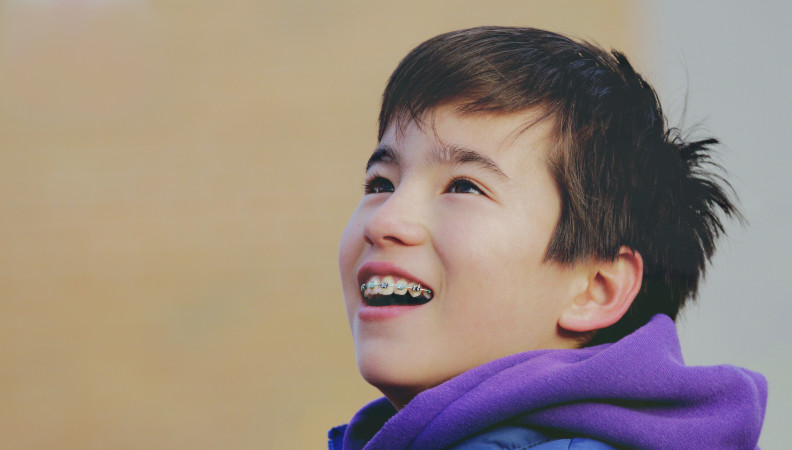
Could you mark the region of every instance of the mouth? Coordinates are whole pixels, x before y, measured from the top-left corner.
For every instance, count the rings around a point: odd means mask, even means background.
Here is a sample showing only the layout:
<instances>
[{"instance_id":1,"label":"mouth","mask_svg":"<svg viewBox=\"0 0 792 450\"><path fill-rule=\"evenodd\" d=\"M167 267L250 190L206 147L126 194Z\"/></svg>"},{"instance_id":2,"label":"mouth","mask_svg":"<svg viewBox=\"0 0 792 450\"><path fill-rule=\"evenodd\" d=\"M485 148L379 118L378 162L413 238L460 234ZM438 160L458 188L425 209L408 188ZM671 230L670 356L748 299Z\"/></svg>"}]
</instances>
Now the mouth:
<instances>
[{"instance_id":1,"label":"mouth","mask_svg":"<svg viewBox=\"0 0 792 450\"><path fill-rule=\"evenodd\" d=\"M429 302L433 297L433 292L430 288L423 287L420 283L398 276L386 275L381 277L377 275L373 275L365 283L361 284L361 292L364 300L367 305L377 307L381 306L404 305L421 305Z\"/></svg>"}]
</instances>

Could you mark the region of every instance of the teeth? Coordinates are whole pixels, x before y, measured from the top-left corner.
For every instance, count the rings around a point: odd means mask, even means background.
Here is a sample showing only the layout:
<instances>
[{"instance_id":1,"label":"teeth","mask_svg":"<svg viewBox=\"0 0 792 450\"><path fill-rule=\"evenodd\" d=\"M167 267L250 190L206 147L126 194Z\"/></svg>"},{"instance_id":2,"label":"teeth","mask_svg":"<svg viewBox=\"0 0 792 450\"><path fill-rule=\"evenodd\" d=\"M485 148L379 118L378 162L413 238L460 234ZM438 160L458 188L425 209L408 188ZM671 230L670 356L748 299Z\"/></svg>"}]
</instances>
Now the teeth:
<instances>
[{"instance_id":1,"label":"teeth","mask_svg":"<svg viewBox=\"0 0 792 450\"><path fill-rule=\"evenodd\" d=\"M380 281L379 277L375 276L370 279L368 284L369 290L370 295L378 295L380 292Z\"/></svg>"},{"instance_id":2,"label":"teeth","mask_svg":"<svg viewBox=\"0 0 792 450\"><path fill-rule=\"evenodd\" d=\"M414 282L410 282L408 285L408 291L413 298L417 297L421 295L421 289L420 285Z\"/></svg>"},{"instance_id":3,"label":"teeth","mask_svg":"<svg viewBox=\"0 0 792 450\"><path fill-rule=\"evenodd\" d=\"M390 295L394 293L394 281L392 276L384 276L382 280L379 293L381 295Z\"/></svg>"},{"instance_id":4,"label":"teeth","mask_svg":"<svg viewBox=\"0 0 792 450\"><path fill-rule=\"evenodd\" d=\"M394 293L398 295L405 295L407 291L407 281L404 279L400 279L395 283Z\"/></svg>"},{"instance_id":5,"label":"teeth","mask_svg":"<svg viewBox=\"0 0 792 450\"><path fill-rule=\"evenodd\" d=\"M429 301L434 295L431 290L422 287L419 283L413 282L408 282L405 278L400 278L395 282L393 276L388 275L380 279L379 276L372 276L369 281L361 285L361 291L364 297L370 298L379 295L385 296L394 294L399 295L404 295L409 292L411 297L416 298L422 295Z\"/></svg>"}]
</instances>

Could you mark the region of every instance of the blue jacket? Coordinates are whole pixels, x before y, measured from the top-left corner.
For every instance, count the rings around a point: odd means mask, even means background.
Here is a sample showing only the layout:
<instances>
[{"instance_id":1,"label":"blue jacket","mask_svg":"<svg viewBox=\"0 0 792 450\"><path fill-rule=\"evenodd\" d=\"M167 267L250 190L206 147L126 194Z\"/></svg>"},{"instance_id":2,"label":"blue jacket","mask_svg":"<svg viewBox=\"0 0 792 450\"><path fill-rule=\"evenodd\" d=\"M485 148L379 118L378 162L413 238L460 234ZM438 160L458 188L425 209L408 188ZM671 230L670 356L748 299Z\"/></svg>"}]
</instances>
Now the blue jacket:
<instances>
[{"instance_id":1,"label":"blue jacket","mask_svg":"<svg viewBox=\"0 0 792 450\"><path fill-rule=\"evenodd\" d=\"M513 425L506 425L482 432L448 448L448 450L497 450L501 449L516 450L528 449L535 450L615 450L615 447L585 437L567 438L558 438L524 427ZM330 430L328 437L329 450L343 450L343 438L347 425L343 425Z\"/></svg>"}]
</instances>

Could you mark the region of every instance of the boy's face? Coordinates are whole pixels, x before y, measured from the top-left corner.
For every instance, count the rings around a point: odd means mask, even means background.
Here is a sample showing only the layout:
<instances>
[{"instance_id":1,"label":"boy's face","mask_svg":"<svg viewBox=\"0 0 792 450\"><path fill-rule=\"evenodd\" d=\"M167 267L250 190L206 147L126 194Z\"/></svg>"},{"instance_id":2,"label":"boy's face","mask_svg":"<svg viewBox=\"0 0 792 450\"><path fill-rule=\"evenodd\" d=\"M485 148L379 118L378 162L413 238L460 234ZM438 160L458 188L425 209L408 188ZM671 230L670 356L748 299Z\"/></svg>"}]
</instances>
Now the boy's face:
<instances>
[{"instance_id":1,"label":"boy's face","mask_svg":"<svg viewBox=\"0 0 792 450\"><path fill-rule=\"evenodd\" d=\"M559 333L557 323L563 309L575 297L572 269L555 262L544 262L545 253L561 211L560 194L546 165L549 119L520 133L523 126L536 116L529 112L504 114L480 113L461 116L448 105L432 110L421 125L409 122L401 134L392 123L371 159L367 174L367 191L342 236L339 259L343 289L361 373L368 382L377 387L399 408L416 394L476 366L504 356L534 349L574 347L575 342ZM428 303L424 291L415 299L399 285L417 283L433 292ZM388 288L360 290L367 283L390 282ZM399 305L374 306L388 300ZM394 294L384 297L375 290Z\"/></svg>"}]
</instances>

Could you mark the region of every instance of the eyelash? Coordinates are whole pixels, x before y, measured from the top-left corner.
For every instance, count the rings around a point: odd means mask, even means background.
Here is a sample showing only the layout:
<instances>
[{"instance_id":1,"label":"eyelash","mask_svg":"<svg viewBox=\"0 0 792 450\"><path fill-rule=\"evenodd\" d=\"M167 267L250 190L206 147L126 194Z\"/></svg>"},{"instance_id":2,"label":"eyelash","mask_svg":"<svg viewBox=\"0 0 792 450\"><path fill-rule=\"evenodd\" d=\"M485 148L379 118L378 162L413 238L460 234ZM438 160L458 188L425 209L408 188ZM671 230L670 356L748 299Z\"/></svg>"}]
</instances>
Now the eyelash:
<instances>
[{"instance_id":1,"label":"eyelash","mask_svg":"<svg viewBox=\"0 0 792 450\"><path fill-rule=\"evenodd\" d=\"M458 193L474 193L480 195L484 194L483 189L479 188L477 184L468 178L464 177L457 177L452 179L446 189L446 191L453 187L458 187L461 185L467 185L466 187L470 188L475 190L477 192L455 192Z\"/></svg>"},{"instance_id":2,"label":"eyelash","mask_svg":"<svg viewBox=\"0 0 792 450\"><path fill-rule=\"evenodd\" d=\"M393 192L394 188L393 184L388 179L378 175L373 175L366 179L364 183L364 194L377 194L387 192ZM380 191L382 183L387 183L391 186L388 191Z\"/></svg>"},{"instance_id":3,"label":"eyelash","mask_svg":"<svg viewBox=\"0 0 792 450\"><path fill-rule=\"evenodd\" d=\"M484 195L483 191L477 184L467 177L456 177L450 181L445 191L449 193L459 193ZM386 178L378 175L373 175L364 181L364 194L375 194L393 192L395 189L392 182ZM452 192L452 189L458 189L461 185L470 190L474 190L477 192ZM381 186L387 182L387 187Z\"/></svg>"}]
</instances>

